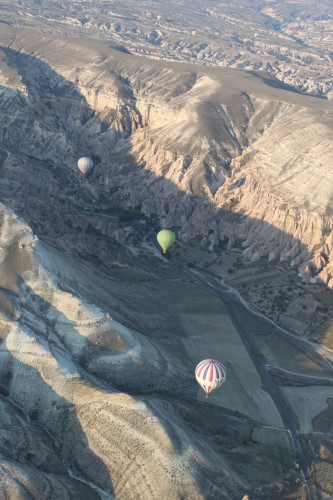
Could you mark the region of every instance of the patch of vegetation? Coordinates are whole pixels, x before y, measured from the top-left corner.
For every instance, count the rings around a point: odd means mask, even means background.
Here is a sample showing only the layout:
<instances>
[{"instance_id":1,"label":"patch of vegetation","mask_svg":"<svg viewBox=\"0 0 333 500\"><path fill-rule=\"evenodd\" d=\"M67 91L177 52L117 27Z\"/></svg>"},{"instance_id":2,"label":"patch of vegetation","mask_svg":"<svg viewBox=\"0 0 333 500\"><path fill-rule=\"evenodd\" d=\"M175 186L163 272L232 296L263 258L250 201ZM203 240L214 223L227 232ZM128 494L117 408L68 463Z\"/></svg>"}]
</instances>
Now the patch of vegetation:
<instances>
[{"instance_id":1,"label":"patch of vegetation","mask_svg":"<svg viewBox=\"0 0 333 500\"><path fill-rule=\"evenodd\" d=\"M64 222L64 223L67 227L72 228L73 226L72 221L70 219L66 219Z\"/></svg>"},{"instance_id":2,"label":"patch of vegetation","mask_svg":"<svg viewBox=\"0 0 333 500\"><path fill-rule=\"evenodd\" d=\"M120 222L127 222L135 220L139 220L144 219L144 215L139 211L135 210L121 210L119 214L118 212L118 218Z\"/></svg>"},{"instance_id":3,"label":"patch of vegetation","mask_svg":"<svg viewBox=\"0 0 333 500\"><path fill-rule=\"evenodd\" d=\"M156 232L160 230L160 221L158 216L154 214L152 214L151 217L145 217L146 222L150 228L154 229Z\"/></svg>"},{"instance_id":4,"label":"patch of vegetation","mask_svg":"<svg viewBox=\"0 0 333 500\"><path fill-rule=\"evenodd\" d=\"M29 416L32 421L34 421L38 419L39 413L38 409L33 409L35 410L30 411Z\"/></svg>"},{"instance_id":5,"label":"patch of vegetation","mask_svg":"<svg viewBox=\"0 0 333 500\"><path fill-rule=\"evenodd\" d=\"M1 149L0 150L0 167L1 169L3 165L8 156L8 153L5 151Z\"/></svg>"},{"instance_id":6,"label":"patch of vegetation","mask_svg":"<svg viewBox=\"0 0 333 500\"><path fill-rule=\"evenodd\" d=\"M110 243L117 244L117 242L114 237L103 234L100 229L95 227L89 223L89 224L85 232L86 232L87 235L91 235L95 238L99 240L106 241L109 245Z\"/></svg>"}]
</instances>

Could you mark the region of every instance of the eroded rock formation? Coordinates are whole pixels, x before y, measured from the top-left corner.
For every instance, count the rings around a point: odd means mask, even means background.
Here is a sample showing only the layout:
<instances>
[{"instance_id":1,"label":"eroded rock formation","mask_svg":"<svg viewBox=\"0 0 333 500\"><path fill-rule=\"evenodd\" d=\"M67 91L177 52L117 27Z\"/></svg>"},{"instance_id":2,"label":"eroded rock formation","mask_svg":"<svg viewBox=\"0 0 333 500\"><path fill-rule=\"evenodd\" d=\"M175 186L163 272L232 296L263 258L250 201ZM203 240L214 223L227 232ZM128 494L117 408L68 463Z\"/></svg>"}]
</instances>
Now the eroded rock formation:
<instances>
[{"instance_id":1,"label":"eroded rock formation","mask_svg":"<svg viewBox=\"0 0 333 500\"><path fill-rule=\"evenodd\" d=\"M289 89L276 89L276 81L265 76L228 70L201 69L167 63L144 61L129 54L107 50L103 44L95 42L86 47L83 42L46 38L43 47L37 46L39 36L30 32L19 33L11 28L2 31L4 73L2 91L2 169L4 180L1 190L6 191L6 177L14 177L22 197L43 190L50 193L50 205L41 211L43 231L52 233L48 212L53 211L52 195L59 200L68 196L84 199L88 196L104 202L111 198L140 209L147 215L158 214L167 225L178 226L184 242L199 236L207 236L210 249L227 237L230 245L240 239L249 260L255 260L266 255L271 259L290 259L291 265L299 267L304 280L314 280L316 276L331 286L331 251L332 133L332 103L318 98L303 96ZM85 150L97 159L92 181L81 193L74 175L76 158ZM44 175L58 176L58 191L53 195L54 188ZM75 59L76 65L66 64L60 56L65 48L69 60ZM42 168L44 178L36 177L31 187L31 175ZM12 32L15 37L9 48L7 40Z\"/></svg>"}]
</instances>

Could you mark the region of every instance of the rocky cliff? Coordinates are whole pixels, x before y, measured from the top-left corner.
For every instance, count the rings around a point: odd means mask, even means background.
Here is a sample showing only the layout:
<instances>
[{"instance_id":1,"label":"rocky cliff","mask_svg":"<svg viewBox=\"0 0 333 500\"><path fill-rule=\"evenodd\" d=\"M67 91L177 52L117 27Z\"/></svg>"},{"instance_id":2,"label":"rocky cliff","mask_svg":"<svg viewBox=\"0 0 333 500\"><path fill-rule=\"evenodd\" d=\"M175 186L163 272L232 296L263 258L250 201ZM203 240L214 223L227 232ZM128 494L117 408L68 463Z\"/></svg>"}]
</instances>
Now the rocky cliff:
<instances>
[{"instance_id":1,"label":"rocky cliff","mask_svg":"<svg viewBox=\"0 0 333 500\"><path fill-rule=\"evenodd\" d=\"M0 33L1 52L0 125L1 265L2 334L1 371L5 431L1 474L8 499L14 495L55 498L59 487L69 499L82 492L82 498L130 498L215 498L222 495L234 499L278 477L277 464L290 469L288 442L283 441L284 459L267 459L254 430L262 428L262 417L256 408L249 416L235 410L233 395L229 396L230 409L198 402L193 384L193 365L198 355L188 302L208 302L204 325L212 315L219 323L221 307L185 274L162 263L151 244L140 260L137 256L149 239L151 228L142 224L142 214L178 229L180 242L193 242L218 253L220 243L241 244L246 257L253 261L265 255L272 259L289 260L307 280L320 279L331 285L332 247L330 202L332 187L332 102L300 94L267 75L224 69L213 69L144 60L97 42L51 36L31 30L2 26ZM96 166L90 177L81 179L75 163L81 155L91 155ZM250 393L267 402L259 375ZM179 296L186 304L175 314ZM279 484L268 487L271 496L280 488ZM132 215L140 230L127 221ZM16 425L18 434L6 436ZM280 421L272 409L272 422ZM292 477L284 490L290 492ZM44 451L36 454L36 444Z\"/></svg>"},{"instance_id":2,"label":"rocky cliff","mask_svg":"<svg viewBox=\"0 0 333 500\"><path fill-rule=\"evenodd\" d=\"M100 38L125 47L132 52L157 60L187 61L205 66L219 66L251 70L267 71L281 81L305 92L332 98L333 81L332 66L332 8L330 0L323 0L319 3L314 3L310 0L300 0L296 2L273 2L269 0L231 0L227 1L213 0L186 0L180 3L176 0L170 0L166 5L154 0L145 6L135 0L117 2L100 0L93 3L61 0L56 1L44 0L42 9L34 0L25 0L17 5L10 0L4 0L0 7L0 14L7 23L33 28L40 26L43 31L53 30L66 35L73 32L82 38Z\"/></svg>"},{"instance_id":3,"label":"rocky cliff","mask_svg":"<svg viewBox=\"0 0 333 500\"><path fill-rule=\"evenodd\" d=\"M306 281L319 279L331 286L332 163L333 159L332 132L333 103L313 97L303 96L263 74L211 69L201 70L192 66L140 60L132 55L110 50L98 42L86 45L82 42L44 37L45 43L40 48L37 34L28 31L21 33L6 27L2 32L3 57L2 116L2 169L5 189L7 176L14 176L20 193L29 190L31 197L41 181L44 190L50 191L46 176L59 174L58 182L62 187L54 198L89 196L104 202L116 200L125 206L139 207L147 215L158 214L165 224L178 227L183 241L208 236L207 245L212 249L227 237L230 245L239 239L250 261L263 256L280 260L289 259L292 266L297 266ZM94 156L97 165L91 181L80 195L74 173L76 160L84 151ZM30 178L34 170L43 168L44 179L34 178L32 189ZM46 232L52 230L46 216L43 224ZM61 56L65 49L68 60L67 65ZM51 205L42 211L53 210Z\"/></svg>"},{"instance_id":4,"label":"rocky cliff","mask_svg":"<svg viewBox=\"0 0 333 500\"><path fill-rule=\"evenodd\" d=\"M112 284L102 291L103 283L97 276L41 244L27 225L2 205L0 209L1 221L1 323L0 370L1 440L0 478L2 498L63 498L102 499L138 497L162 498L202 498L201 487L210 497L225 491L230 498L244 488L243 480L230 477L226 468L222 487L220 466L217 478L215 460L199 458L206 453L200 439L196 445L179 419L171 415L174 410L159 398L145 398L145 393L172 393L174 387L188 385L187 377L176 369L176 359L171 363L164 349L147 339L146 331L142 334L113 319L111 315L93 304L111 300L115 302L122 286L115 283L116 296L111 290ZM127 304L131 302L131 292L128 288L125 292Z\"/></svg>"}]
</instances>

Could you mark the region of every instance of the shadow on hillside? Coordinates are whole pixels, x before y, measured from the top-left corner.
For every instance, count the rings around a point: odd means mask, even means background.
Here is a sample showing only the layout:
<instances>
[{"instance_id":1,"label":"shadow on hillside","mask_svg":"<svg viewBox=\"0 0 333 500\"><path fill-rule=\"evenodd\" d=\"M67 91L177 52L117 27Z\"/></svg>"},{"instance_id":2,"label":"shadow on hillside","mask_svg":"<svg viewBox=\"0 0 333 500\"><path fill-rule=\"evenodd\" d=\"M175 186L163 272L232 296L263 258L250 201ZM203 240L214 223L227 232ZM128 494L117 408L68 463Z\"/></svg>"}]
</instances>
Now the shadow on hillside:
<instances>
[{"instance_id":1,"label":"shadow on hillside","mask_svg":"<svg viewBox=\"0 0 333 500\"><path fill-rule=\"evenodd\" d=\"M27 350L21 350L19 355L13 349L6 346L6 341L3 342L0 354L1 360L1 391L20 407L29 418L32 424L42 427L52 436L55 452L67 470L72 474L99 487L113 497L112 479L108 470L101 459L90 449L89 443L76 412L77 408L70 399L63 396L67 391L69 396L75 389L75 380L73 386L64 384L59 371L59 380L52 379L52 368L49 364L48 353L45 365L43 361L43 354L34 352L40 342L31 342L31 336L29 335L30 340L27 344ZM22 456L22 463L36 468L41 472L54 472L45 468L42 463L45 452L42 448L40 456L35 456L32 452ZM94 491L87 487L87 496L81 498L101 498ZM22 361L21 358L32 359L32 363L39 366L38 371L34 366Z\"/></svg>"},{"instance_id":2,"label":"shadow on hillside","mask_svg":"<svg viewBox=\"0 0 333 500\"><path fill-rule=\"evenodd\" d=\"M80 258L86 253L86 260L97 258L94 264L98 270L105 270L117 243L109 248L107 239L96 238L96 233L87 231L88 223L82 209L97 204L111 211L130 206L142 211L148 216L161 217L166 224L177 230L184 241L191 239L195 233L194 226L201 228L201 235L210 238L213 233L219 236L224 232L224 239L233 241L235 237L234 224L244 228L244 235L250 225L254 234L263 230L280 242L288 240L290 248L294 245L298 247L300 253L308 251L302 242L260 220L255 220L233 213L233 202L225 209L216 209L204 195L199 197L180 191L177 186L163 177L157 177L145 168L145 164L138 165L128 150L113 150L118 138L127 138L143 122L131 89L127 89L128 102L119 110L109 110L102 119L90 108L85 98L73 84L56 73L46 63L6 48L6 54L11 65L17 68L29 95L28 99L17 91L6 90L0 97L0 105L6 106L9 116L15 109L15 119L0 121L3 131L0 135L0 198L26 220L41 240L46 237L57 247L77 258L76 248L80 245ZM95 159L95 168L89 180L82 181L76 167L77 158L84 155L90 156ZM91 350L104 348L87 342L87 348L82 359L77 362L89 361ZM108 225L101 217L95 230L107 237ZM216 181L213 172L207 166L204 180ZM158 416L171 435L175 432L167 421ZM121 129L116 126L116 114L122 112ZM45 303L40 311L41 315L52 306ZM112 484L106 469L107 484ZM278 335L272 326L270 333ZM269 324L265 321L265 328L270 329ZM106 467L102 464L97 463L96 467ZM201 403L190 402L196 407Z\"/></svg>"},{"instance_id":3,"label":"shadow on hillside","mask_svg":"<svg viewBox=\"0 0 333 500\"><path fill-rule=\"evenodd\" d=\"M238 460L238 447L245 444L262 468L267 458L260 446L251 439L254 426L260 428L261 424L239 412L197 400L197 390L192 380L188 380L182 372L185 354L183 351L177 362L173 353L173 369L178 371L171 376L167 370L162 356L157 360L159 369L151 365L148 352L144 352L141 358L143 363L131 355L131 348L119 366L117 356L123 347L120 336L115 336L111 325L109 331L98 331L98 323L91 335L85 336L78 330L77 323L34 292L29 286L22 282L20 288L20 293L25 299L25 309L22 313L21 323L32 330L37 337L55 348L54 355L61 353L59 370L66 368L66 356L69 364L73 362L81 378L95 387L101 386L104 391L109 389L111 393L124 392L136 399L144 401L150 411L164 428L178 456L185 457L192 447L193 435L197 449L205 455L210 471L208 475L192 457L192 465L196 471L197 486L207 498L214 498L206 494L208 486L213 474L214 488L228 488L224 483L223 464L207 455L207 439L211 440L213 436L219 436L217 441L212 440L209 445L219 453L228 442L228 448L225 453L231 461ZM39 412L46 408L53 411L48 402L51 398L40 398L43 389L38 387L38 408L34 407L32 413L40 424L44 425L45 420L39 418ZM68 415L75 420L75 405L70 405L69 411L65 405L56 404L59 409L59 418L65 427ZM136 472L132 471L131 478L135 483L136 473L138 482L144 481L138 468ZM42 334L36 326L40 320L47 325L47 331ZM94 481L103 490L110 491L105 481L99 483L95 474ZM152 457L144 463L150 469L154 469L156 458ZM84 468L76 466L75 457L71 459L75 469L86 474ZM166 370L168 381L161 378L161 370ZM104 469L97 462L96 466L100 477ZM72 423L71 434L77 435L76 424ZM114 456L113 463L115 468L122 466ZM60 435L66 435L67 429L60 428ZM117 434L117 421L111 431ZM155 446L163 453L158 439ZM50 431L59 441L58 432ZM82 443L83 447L89 438L89 433ZM108 362L103 361L106 351L108 355ZM268 472L267 476L273 479L275 475ZM63 345L63 351L59 349L59 342ZM177 351L181 350L181 344L177 344ZM146 435L142 434L142 447ZM232 499L232 489L227 496ZM151 380L154 386L147 387ZM94 428L89 429L94 435ZM84 461L83 451L80 455ZM115 453L112 447L110 454ZM136 442L141 439L137 435ZM171 350L166 346L166 352ZM73 454L77 451L74 447ZM244 489L243 494L248 490Z\"/></svg>"}]
</instances>

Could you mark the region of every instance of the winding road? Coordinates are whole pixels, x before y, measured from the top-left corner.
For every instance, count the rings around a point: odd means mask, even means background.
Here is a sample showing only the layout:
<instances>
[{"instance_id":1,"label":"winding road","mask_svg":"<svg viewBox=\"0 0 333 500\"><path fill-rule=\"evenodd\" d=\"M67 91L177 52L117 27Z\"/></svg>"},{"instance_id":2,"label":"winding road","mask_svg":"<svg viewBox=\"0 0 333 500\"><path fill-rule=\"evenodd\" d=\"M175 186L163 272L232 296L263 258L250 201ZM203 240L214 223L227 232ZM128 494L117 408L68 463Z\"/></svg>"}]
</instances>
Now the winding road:
<instances>
[{"instance_id":1,"label":"winding road","mask_svg":"<svg viewBox=\"0 0 333 500\"><path fill-rule=\"evenodd\" d=\"M223 303L238 333L260 376L264 386L272 398L290 435L295 457L299 464L301 473L307 490L308 500L318 500L316 488L312 481L308 464L300 443L298 433L298 422L293 412L289 407L278 386L276 386L267 366L267 362L262 354L246 331L246 325L251 324L254 314L241 303L230 297L229 293L215 287L196 272L193 272L184 265L177 262L176 265L180 267L189 275L202 283L218 296ZM256 321L262 321L267 327L267 322L262 318L256 317ZM171 261L175 262L177 260L172 257ZM325 368L327 362L325 359Z\"/></svg>"},{"instance_id":2,"label":"winding road","mask_svg":"<svg viewBox=\"0 0 333 500\"><path fill-rule=\"evenodd\" d=\"M282 335L284 340L301 352L322 368L333 374L332 364L325 358L316 352L315 352L311 345L298 340L286 332L280 329L271 321L263 316L252 311L238 299L236 295L232 296L230 286L229 290L225 291L213 285L201 275L207 271L200 268L190 269L177 258L171 257L168 262L176 266L211 290L220 299L227 311L239 335L261 378L263 385L273 400L285 426L289 433L294 454L294 458L298 462L301 474L306 488L308 500L318 500L318 494L315 485L312 480L309 467L299 439L299 424L297 418L270 374L270 368L265 358L251 337L248 333L248 325L252 325L255 319L256 324L261 323L267 331L274 329L278 335ZM159 249L155 236L151 234L151 241L155 248ZM208 271L208 274L216 279L222 278Z\"/></svg>"}]
</instances>

